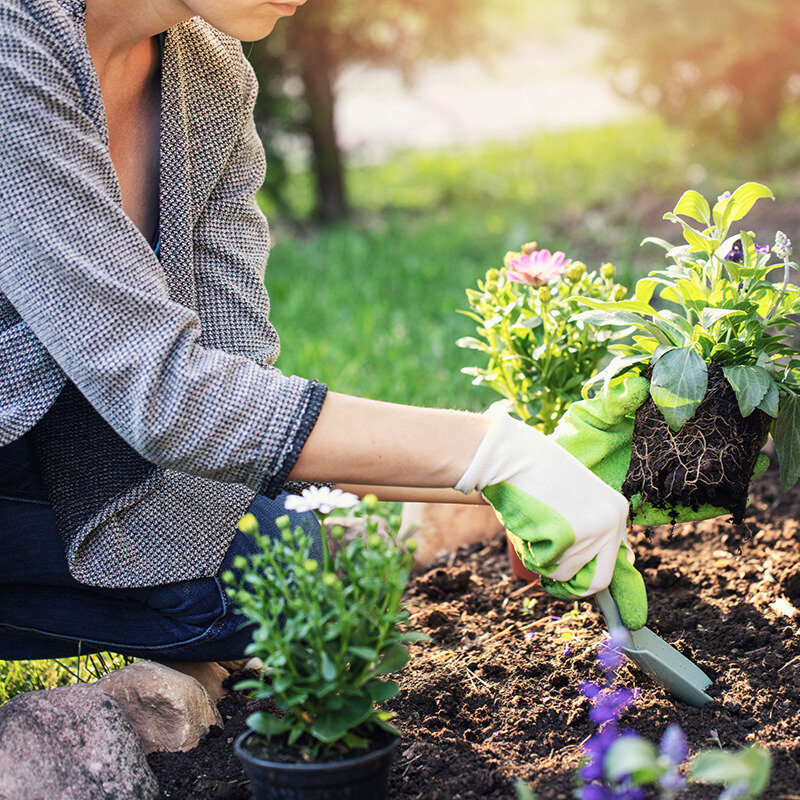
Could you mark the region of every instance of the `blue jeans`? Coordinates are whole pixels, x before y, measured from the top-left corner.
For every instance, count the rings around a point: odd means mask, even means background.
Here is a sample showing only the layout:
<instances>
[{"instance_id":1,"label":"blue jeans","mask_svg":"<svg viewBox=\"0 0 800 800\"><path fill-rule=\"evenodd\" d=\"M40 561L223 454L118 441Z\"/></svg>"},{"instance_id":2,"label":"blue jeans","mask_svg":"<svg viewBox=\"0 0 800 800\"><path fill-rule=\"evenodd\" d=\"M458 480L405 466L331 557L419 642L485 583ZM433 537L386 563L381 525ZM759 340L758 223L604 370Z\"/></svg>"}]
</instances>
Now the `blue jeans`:
<instances>
[{"instance_id":1,"label":"blue jeans","mask_svg":"<svg viewBox=\"0 0 800 800\"><path fill-rule=\"evenodd\" d=\"M0 449L0 660L61 658L106 650L142 658L177 661L233 660L242 657L252 635L242 616L235 614L220 577L236 556L252 554L258 547L252 538L237 532L216 576L146 588L106 589L79 584L69 573L62 543L26 437ZM280 535L273 521L282 514L288 513L294 525L301 525L314 537L317 559L322 556L319 526L313 514L289 513L283 509L284 494L273 501L259 494L248 509L258 518L261 532L273 536Z\"/></svg>"}]
</instances>

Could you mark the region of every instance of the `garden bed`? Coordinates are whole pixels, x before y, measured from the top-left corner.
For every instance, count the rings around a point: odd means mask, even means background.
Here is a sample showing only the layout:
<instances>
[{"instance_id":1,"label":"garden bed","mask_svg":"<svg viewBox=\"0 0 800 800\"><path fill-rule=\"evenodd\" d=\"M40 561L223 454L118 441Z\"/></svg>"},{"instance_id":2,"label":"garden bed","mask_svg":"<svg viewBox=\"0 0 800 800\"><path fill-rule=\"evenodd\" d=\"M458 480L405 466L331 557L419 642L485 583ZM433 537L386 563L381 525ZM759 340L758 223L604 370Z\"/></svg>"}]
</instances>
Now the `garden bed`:
<instances>
[{"instance_id":1,"label":"garden bed","mask_svg":"<svg viewBox=\"0 0 800 800\"><path fill-rule=\"evenodd\" d=\"M413 660L400 674L401 694L388 704L405 734L391 774L390 800L514 800L513 780L527 780L542 800L570 800L583 740L593 732L586 701L577 690L581 681L599 678L594 652L606 629L592 602L573 604L553 599L510 578L504 541L500 540L460 552L414 580L408 591L414 627L431 635L436 641L413 646ZM670 721L681 723L694 751L714 745L715 736L725 748L758 743L769 748L774 758L773 777L765 796L771 800L800 800L800 643L794 606L800 607L800 488L782 494L774 467L755 485L744 525L733 526L721 520L647 530L636 527L632 537L650 594L650 626L716 678L710 693L716 700L701 711L677 703L633 666L622 669L624 683L642 688L639 702L625 716L623 721L656 742ZM232 750L233 739L244 729L244 719L259 704L234 694L220 703L225 729L214 728L202 744L186 754L156 754L149 756L166 800L249 800L249 788ZM680 796L702 800L718 796L719 789L696 787Z\"/></svg>"}]
</instances>

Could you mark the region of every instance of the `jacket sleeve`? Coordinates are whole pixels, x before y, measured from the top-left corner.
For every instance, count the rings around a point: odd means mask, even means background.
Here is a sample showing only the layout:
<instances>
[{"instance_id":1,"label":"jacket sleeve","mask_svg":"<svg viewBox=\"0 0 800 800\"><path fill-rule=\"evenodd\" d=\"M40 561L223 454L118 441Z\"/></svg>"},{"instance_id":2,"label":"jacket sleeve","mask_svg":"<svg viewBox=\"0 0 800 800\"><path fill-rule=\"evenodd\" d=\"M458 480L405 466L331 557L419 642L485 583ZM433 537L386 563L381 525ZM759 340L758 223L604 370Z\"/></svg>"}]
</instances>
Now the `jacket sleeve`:
<instances>
[{"instance_id":1,"label":"jacket sleeve","mask_svg":"<svg viewBox=\"0 0 800 800\"><path fill-rule=\"evenodd\" d=\"M149 245L122 210L117 179L103 135L87 116L75 65L82 55L67 35L37 17L22 0L4 0L0 5L0 104L4 111L0 125L0 289L67 375L117 433L145 458L163 467L229 482L243 483L274 495L293 465L324 399L324 387L258 364L233 347L230 352L201 341L202 325L196 312L170 300L165 276Z\"/></svg>"}]
</instances>

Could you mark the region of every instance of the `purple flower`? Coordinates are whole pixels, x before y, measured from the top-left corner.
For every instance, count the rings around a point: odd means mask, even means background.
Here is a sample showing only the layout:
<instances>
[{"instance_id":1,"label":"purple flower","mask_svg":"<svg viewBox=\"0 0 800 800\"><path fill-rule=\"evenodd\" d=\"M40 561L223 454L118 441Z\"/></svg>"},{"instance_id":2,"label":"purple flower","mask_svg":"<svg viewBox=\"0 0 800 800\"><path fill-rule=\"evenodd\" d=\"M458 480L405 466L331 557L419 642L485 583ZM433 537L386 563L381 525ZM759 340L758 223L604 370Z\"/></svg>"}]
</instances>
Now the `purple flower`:
<instances>
[{"instance_id":1,"label":"purple flower","mask_svg":"<svg viewBox=\"0 0 800 800\"><path fill-rule=\"evenodd\" d=\"M613 800L614 796L608 788L596 785L587 785L580 788L580 800Z\"/></svg>"},{"instance_id":2,"label":"purple flower","mask_svg":"<svg viewBox=\"0 0 800 800\"><path fill-rule=\"evenodd\" d=\"M732 248L725 258L729 261L740 264L742 264L744 259L742 240L738 239L732 243ZM769 253L770 249L768 245L756 245L755 249L757 253Z\"/></svg>"},{"instance_id":3,"label":"purple flower","mask_svg":"<svg viewBox=\"0 0 800 800\"><path fill-rule=\"evenodd\" d=\"M593 700L602 690L602 686L595 682L587 681L580 684L579 689L584 696L590 700Z\"/></svg>"},{"instance_id":4,"label":"purple flower","mask_svg":"<svg viewBox=\"0 0 800 800\"><path fill-rule=\"evenodd\" d=\"M614 648L611 644L603 643L598 649L598 661L605 672L614 673L621 667L624 662L625 658L623 654Z\"/></svg>"},{"instance_id":5,"label":"purple flower","mask_svg":"<svg viewBox=\"0 0 800 800\"><path fill-rule=\"evenodd\" d=\"M599 725L618 720L625 708L633 702L634 696L633 692L629 688L621 687L621 688L610 690L599 695L594 702L594 707L590 712L589 716L591 721Z\"/></svg>"},{"instance_id":6,"label":"purple flower","mask_svg":"<svg viewBox=\"0 0 800 800\"><path fill-rule=\"evenodd\" d=\"M565 646L564 652L563 653L563 657L567 657L571 655L572 652L569 646Z\"/></svg>"},{"instance_id":7,"label":"purple flower","mask_svg":"<svg viewBox=\"0 0 800 800\"><path fill-rule=\"evenodd\" d=\"M747 793L747 782L743 781L732 785L724 790L719 796L718 800L737 800L742 797Z\"/></svg>"},{"instance_id":8,"label":"purple flower","mask_svg":"<svg viewBox=\"0 0 800 800\"><path fill-rule=\"evenodd\" d=\"M679 725L673 723L668 726L660 741L659 754L669 760L673 765L678 766L688 757L689 749L687 741L683 731Z\"/></svg>"}]
</instances>

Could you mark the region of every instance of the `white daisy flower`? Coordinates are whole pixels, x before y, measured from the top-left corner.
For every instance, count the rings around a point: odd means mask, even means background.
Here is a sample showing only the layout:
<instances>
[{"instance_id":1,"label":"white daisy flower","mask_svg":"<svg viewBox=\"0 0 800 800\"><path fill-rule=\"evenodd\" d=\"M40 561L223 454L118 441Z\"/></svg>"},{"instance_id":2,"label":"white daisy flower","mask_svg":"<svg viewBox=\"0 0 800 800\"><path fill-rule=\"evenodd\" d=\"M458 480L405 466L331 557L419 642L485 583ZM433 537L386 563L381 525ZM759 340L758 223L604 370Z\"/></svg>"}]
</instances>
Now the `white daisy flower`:
<instances>
[{"instance_id":1,"label":"white daisy flower","mask_svg":"<svg viewBox=\"0 0 800 800\"><path fill-rule=\"evenodd\" d=\"M285 508L300 513L314 511L324 514L328 514L335 510L350 508L358 503L359 499L356 495L327 487L312 486L304 490L301 495L289 495L285 501Z\"/></svg>"}]
</instances>

